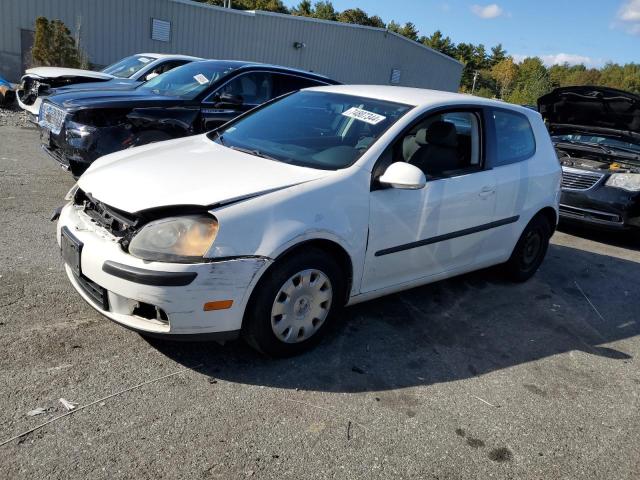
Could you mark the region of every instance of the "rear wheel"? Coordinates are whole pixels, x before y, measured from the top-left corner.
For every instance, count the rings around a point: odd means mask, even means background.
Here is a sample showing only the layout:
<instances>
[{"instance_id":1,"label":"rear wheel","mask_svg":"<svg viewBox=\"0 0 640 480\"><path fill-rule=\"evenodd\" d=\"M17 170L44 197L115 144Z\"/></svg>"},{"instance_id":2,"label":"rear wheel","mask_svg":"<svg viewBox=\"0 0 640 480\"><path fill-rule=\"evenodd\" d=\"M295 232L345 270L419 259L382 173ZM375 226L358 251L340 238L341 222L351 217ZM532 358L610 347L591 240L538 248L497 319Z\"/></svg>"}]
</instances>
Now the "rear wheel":
<instances>
[{"instance_id":1,"label":"rear wheel","mask_svg":"<svg viewBox=\"0 0 640 480\"><path fill-rule=\"evenodd\" d=\"M273 266L256 288L246 312L243 327L243 336L248 343L259 351L274 357L285 357L300 353L315 345L321 338L335 315L344 302L344 274L336 261L321 250L311 249L302 254L296 254Z\"/></svg>"},{"instance_id":2,"label":"rear wheel","mask_svg":"<svg viewBox=\"0 0 640 480\"><path fill-rule=\"evenodd\" d=\"M513 281L520 282L524 282L533 276L543 261L547 251L551 234L551 229L548 222L541 214L532 219L523 232L514 249L510 258L505 265L509 276Z\"/></svg>"}]
</instances>

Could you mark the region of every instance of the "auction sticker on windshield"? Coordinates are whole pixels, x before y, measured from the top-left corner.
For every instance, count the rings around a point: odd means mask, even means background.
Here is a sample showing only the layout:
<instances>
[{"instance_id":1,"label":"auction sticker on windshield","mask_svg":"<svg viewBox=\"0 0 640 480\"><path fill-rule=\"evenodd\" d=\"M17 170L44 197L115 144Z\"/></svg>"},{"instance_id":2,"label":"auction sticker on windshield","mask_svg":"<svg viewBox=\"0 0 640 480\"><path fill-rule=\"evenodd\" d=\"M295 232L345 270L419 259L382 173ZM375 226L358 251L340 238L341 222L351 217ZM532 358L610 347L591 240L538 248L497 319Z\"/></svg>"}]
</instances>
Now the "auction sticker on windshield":
<instances>
[{"instance_id":1,"label":"auction sticker on windshield","mask_svg":"<svg viewBox=\"0 0 640 480\"><path fill-rule=\"evenodd\" d=\"M203 85L208 83L209 81L206 76L202 75L204 74L199 73L193 77L199 84Z\"/></svg>"},{"instance_id":2,"label":"auction sticker on windshield","mask_svg":"<svg viewBox=\"0 0 640 480\"><path fill-rule=\"evenodd\" d=\"M359 120L372 125L375 125L386 119L386 117L366 110L355 107L353 107L342 113L342 115Z\"/></svg>"},{"instance_id":3,"label":"auction sticker on windshield","mask_svg":"<svg viewBox=\"0 0 640 480\"><path fill-rule=\"evenodd\" d=\"M141 62L145 64L150 62L151 60L150 58L142 57L138 57L138 60Z\"/></svg>"}]
</instances>

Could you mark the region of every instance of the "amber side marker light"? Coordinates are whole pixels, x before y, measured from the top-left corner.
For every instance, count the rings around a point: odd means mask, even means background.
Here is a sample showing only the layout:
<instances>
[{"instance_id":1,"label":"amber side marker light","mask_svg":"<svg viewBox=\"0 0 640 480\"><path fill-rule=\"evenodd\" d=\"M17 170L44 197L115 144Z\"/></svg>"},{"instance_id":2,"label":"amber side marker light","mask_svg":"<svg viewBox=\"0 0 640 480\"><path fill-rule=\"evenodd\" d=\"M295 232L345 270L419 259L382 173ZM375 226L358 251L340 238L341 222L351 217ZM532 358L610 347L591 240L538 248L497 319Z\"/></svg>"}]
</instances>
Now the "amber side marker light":
<instances>
[{"instance_id":1,"label":"amber side marker light","mask_svg":"<svg viewBox=\"0 0 640 480\"><path fill-rule=\"evenodd\" d=\"M222 300L220 301L214 301L205 303L203 307L203 311L211 311L229 309L233 304L233 300Z\"/></svg>"}]
</instances>

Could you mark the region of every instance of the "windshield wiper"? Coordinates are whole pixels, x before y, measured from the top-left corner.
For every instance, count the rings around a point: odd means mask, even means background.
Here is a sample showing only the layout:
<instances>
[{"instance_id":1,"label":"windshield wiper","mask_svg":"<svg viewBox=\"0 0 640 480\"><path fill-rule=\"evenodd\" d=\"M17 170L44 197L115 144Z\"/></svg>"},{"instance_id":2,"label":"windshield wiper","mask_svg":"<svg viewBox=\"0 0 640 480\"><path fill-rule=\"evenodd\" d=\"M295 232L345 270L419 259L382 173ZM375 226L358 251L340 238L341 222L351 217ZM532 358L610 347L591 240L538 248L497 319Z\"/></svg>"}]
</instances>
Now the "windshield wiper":
<instances>
[{"instance_id":1,"label":"windshield wiper","mask_svg":"<svg viewBox=\"0 0 640 480\"><path fill-rule=\"evenodd\" d=\"M632 155L637 159L640 159L640 151L630 148L619 146L608 146L608 148L631 154Z\"/></svg>"},{"instance_id":2,"label":"windshield wiper","mask_svg":"<svg viewBox=\"0 0 640 480\"><path fill-rule=\"evenodd\" d=\"M276 161L280 161L280 160L274 157L268 155L256 149L250 149L231 145L227 147L244 153L246 153L255 156L267 159Z\"/></svg>"},{"instance_id":3,"label":"windshield wiper","mask_svg":"<svg viewBox=\"0 0 640 480\"><path fill-rule=\"evenodd\" d=\"M584 149L597 149L608 155L612 156L616 156L616 152L614 150L631 154L631 159L640 159L640 155L636 152L630 149L627 149L623 147L611 146L605 146L597 143L587 142L583 142L571 140L565 140L555 143L555 146L562 149L564 145L568 146L564 148L580 147L584 147ZM624 158L629 158L629 156L625 155Z\"/></svg>"}]
</instances>

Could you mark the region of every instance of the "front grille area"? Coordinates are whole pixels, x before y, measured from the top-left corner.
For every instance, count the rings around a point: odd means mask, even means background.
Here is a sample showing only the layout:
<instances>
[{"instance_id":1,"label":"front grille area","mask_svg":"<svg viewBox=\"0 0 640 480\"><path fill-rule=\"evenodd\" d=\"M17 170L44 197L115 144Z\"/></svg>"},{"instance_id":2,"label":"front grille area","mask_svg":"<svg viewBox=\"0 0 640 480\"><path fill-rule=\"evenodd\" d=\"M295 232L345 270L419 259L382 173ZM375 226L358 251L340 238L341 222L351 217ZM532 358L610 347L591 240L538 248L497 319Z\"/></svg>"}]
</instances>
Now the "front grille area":
<instances>
[{"instance_id":1,"label":"front grille area","mask_svg":"<svg viewBox=\"0 0 640 480\"><path fill-rule=\"evenodd\" d=\"M46 101L41 107L39 119L39 124L44 127L49 129L53 135L58 135L62 128L67 112L64 110Z\"/></svg>"},{"instance_id":2,"label":"front grille area","mask_svg":"<svg viewBox=\"0 0 640 480\"><path fill-rule=\"evenodd\" d=\"M124 237L134 227L138 226L140 221L139 218L113 208L95 199L80 189L78 189L74 197L74 204L81 206L83 210L96 224L110 232L113 235L117 237Z\"/></svg>"},{"instance_id":3,"label":"front grille area","mask_svg":"<svg viewBox=\"0 0 640 480\"><path fill-rule=\"evenodd\" d=\"M105 311L109 311L108 295L106 289L100 286L83 275L78 276L74 272L73 276L83 290L94 302L98 307Z\"/></svg>"},{"instance_id":4,"label":"front grille area","mask_svg":"<svg viewBox=\"0 0 640 480\"><path fill-rule=\"evenodd\" d=\"M598 173L575 169L570 169L564 166L562 177L562 188L574 190L586 190L591 188L598 183L598 181L605 175Z\"/></svg>"}]
</instances>

